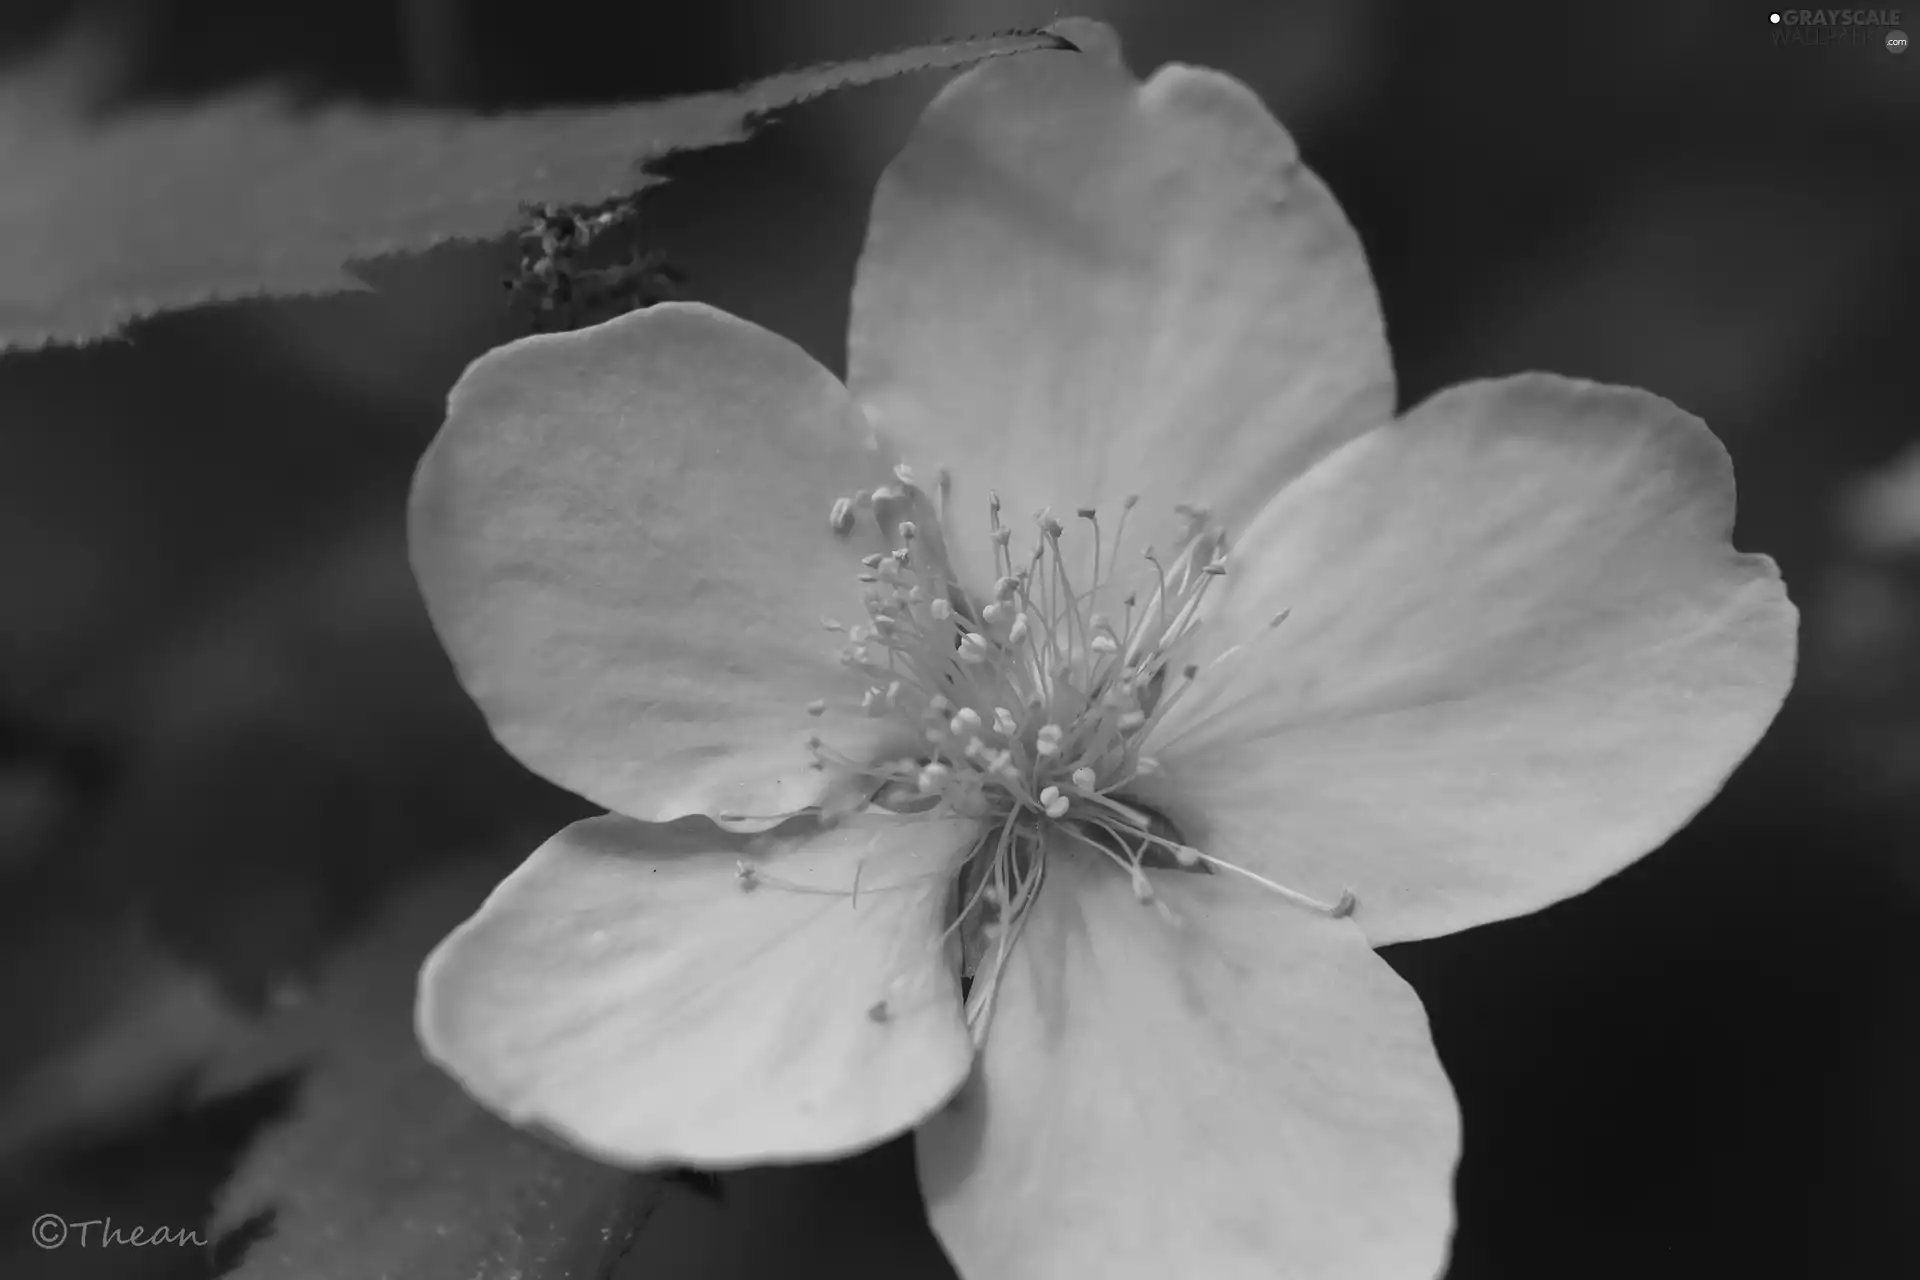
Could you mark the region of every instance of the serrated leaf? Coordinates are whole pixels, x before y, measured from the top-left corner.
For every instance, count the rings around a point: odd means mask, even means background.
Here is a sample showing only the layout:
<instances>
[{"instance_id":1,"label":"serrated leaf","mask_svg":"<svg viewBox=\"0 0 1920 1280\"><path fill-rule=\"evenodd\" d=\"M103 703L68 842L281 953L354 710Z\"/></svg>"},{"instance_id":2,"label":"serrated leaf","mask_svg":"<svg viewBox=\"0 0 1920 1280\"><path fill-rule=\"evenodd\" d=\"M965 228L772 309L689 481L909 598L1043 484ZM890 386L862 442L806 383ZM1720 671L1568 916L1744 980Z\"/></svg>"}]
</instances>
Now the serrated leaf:
<instances>
[{"instance_id":1,"label":"serrated leaf","mask_svg":"<svg viewBox=\"0 0 1920 1280\"><path fill-rule=\"evenodd\" d=\"M436 110L376 111L349 106L299 112L279 96L258 93L190 107L144 112L97 125L14 107L0 88L0 349L107 337L131 320L157 311L238 297L333 292L363 287L346 268L351 261L501 235L528 203L586 204L633 192L653 180L642 166L671 152L739 141L768 113L832 91L920 70L951 68L990 57L1071 45L1047 33L1025 32L958 40L779 74L734 90L631 105L486 117Z\"/></svg>"},{"instance_id":2,"label":"serrated leaf","mask_svg":"<svg viewBox=\"0 0 1920 1280\"><path fill-rule=\"evenodd\" d=\"M476 1105L416 1048L411 1017L417 967L432 945L476 906L501 869L445 875L404 894L331 967L309 999L246 1057L228 1063L216 1087L231 1087L304 1061L311 1065L290 1118L261 1136L220 1196L212 1228L223 1235L272 1211L272 1228L250 1248L231 1275L242 1280L589 1280L608 1274L659 1194L657 1180L596 1164L507 1125Z\"/></svg>"}]
</instances>

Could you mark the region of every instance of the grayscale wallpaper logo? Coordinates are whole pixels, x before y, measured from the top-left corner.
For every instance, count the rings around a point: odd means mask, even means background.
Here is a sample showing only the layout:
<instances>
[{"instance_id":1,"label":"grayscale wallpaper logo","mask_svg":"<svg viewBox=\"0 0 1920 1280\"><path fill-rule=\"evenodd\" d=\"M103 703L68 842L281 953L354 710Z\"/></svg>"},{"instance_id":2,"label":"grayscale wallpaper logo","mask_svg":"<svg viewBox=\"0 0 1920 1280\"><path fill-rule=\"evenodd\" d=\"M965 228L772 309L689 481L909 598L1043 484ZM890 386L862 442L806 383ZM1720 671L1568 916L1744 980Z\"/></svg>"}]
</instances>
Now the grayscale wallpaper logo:
<instances>
[{"instance_id":1,"label":"grayscale wallpaper logo","mask_svg":"<svg viewBox=\"0 0 1920 1280\"><path fill-rule=\"evenodd\" d=\"M1899 9L1793 9L1772 12L1769 16L1774 45L1800 45L1820 47L1850 46L1883 49L1889 54L1897 56L1906 53L1908 38L1903 28L1903 11Z\"/></svg>"}]
</instances>

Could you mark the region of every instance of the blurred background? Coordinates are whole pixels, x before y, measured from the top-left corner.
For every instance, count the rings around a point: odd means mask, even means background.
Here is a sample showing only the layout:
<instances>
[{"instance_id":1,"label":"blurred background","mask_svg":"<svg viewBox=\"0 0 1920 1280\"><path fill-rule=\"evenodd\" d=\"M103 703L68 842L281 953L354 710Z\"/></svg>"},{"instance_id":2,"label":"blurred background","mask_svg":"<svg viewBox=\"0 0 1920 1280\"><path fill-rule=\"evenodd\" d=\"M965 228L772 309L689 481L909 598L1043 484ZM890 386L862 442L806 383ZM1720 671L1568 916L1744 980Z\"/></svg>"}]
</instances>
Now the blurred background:
<instances>
[{"instance_id":1,"label":"blurred background","mask_svg":"<svg viewBox=\"0 0 1920 1280\"><path fill-rule=\"evenodd\" d=\"M1739 545L1776 556L1804 616L1802 674L1777 728L1718 800L1665 848L1593 893L1533 917L1387 953L1424 997L1467 1118L1453 1279L1920 1276L1920 1239L1904 1221L1920 1191L1920 524L1920 62L1874 45L1780 45L1763 4L1625 0L1552 12L1515 0L1449 7L1403 0L1089 0L1071 10L1115 22L1137 72L1176 59L1229 70L1261 92L1341 199L1371 255L1408 405L1450 382L1535 368L1648 387L1704 417L1732 450L1740 482ZM294 1089L284 1079L210 1099L193 1083L271 1012L299 1004L334 950L403 886L439 869L511 857L581 810L500 755L456 687L426 625L403 558L402 505L411 470L464 363L529 327L500 288L514 255L503 243L374 265L366 295L209 308L136 326L123 343L0 357L0 1275L193 1277L217 1274L246 1248L41 1252L25 1234L36 1212L190 1226ZM30 66L51 41L84 33L98 110L127 111L271 80L313 99L493 109L620 100L725 86L798 63L1048 21L1058 10L1015 0L704 0L697 4L417 0L5 0L0 59ZM847 293L872 184L939 80L921 75L806 106L743 147L676 158L642 212L644 241L682 274L677 291L760 321L843 369ZM949 1276L914 1199L910 1152L899 1144L853 1161L673 1183L639 1232L624 1277Z\"/></svg>"}]
</instances>

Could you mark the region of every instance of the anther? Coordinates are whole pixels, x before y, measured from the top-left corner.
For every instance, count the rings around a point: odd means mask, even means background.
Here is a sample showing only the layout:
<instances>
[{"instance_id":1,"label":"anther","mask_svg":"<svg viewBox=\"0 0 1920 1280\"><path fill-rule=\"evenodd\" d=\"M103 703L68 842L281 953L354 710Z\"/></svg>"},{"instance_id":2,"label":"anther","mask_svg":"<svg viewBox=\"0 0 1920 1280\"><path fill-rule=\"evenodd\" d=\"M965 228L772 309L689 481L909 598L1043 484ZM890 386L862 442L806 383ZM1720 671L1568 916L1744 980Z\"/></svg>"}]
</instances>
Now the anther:
<instances>
[{"instance_id":1,"label":"anther","mask_svg":"<svg viewBox=\"0 0 1920 1280\"><path fill-rule=\"evenodd\" d=\"M809 715L817 717L823 715L827 705L825 701L817 699L811 702L807 705L807 710Z\"/></svg>"},{"instance_id":2,"label":"anther","mask_svg":"<svg viewBox=\"0 0 1920 1280\"><path fill-rule=\"evenodd\" d=\"M1155 758L1142 755L1137 758L1135 764L1135 773L1140 776L1150 776L1160 771L1159 763Z\"/></svg>"},{"instance_id":3,"label":"anther","mask_svg":"<svg viewBox=\"0 0 1920 1280\"><path fill-rule=\"evenodd\" d=\"M994 710L994 731L1003 736L1011 736L1017 729L1017 722L1009 709L997 706Z\"/></svg>"},{"instance_id":4,"label":"anther","mask_svg":"<svg viewBox=\"0 0 1920 1280\"><path fill-rule=\"evenodd\" d=\"M1047 816L1056 820L1063 817L1070 807L1070 800L1061 793L1058 787L1050 785L1041 791L1038 798Z\"/></svg>"},{"instance_id":5,"label":"anther","mask_svg":"<svg viewBox=\"0 0 1920 1280\"><path fill-rule=\"evenodd\" d=\"M1009 630L1008 640L1011 645L1018 645L1026 639L1029 630L1026 615L1022 613L1016 616Z\"/></svg>"},{"instance_id":6,"label":"anther","mask_svg":"<svg viewBox=\"0 0 1920 1280\"><path fill-rule=\"evenodd\" d=\"M846 629L838 620L828 617L822 617L820 623L823 629L830 632L842 632Z\"/></svg>"},{"instance_id":7,"label":"anther","mask_svg":"<svg viewBox=\"0 0 1920 1280\"><path fill-rule=\"evenodd\" d=\"M741 892L747 892L753 890L757 885L757 873L755 867L743 859L736 859L736 880Z\"/></svg>"},{"instance_id":8,"label":"anther","mask_svg":"<svg viewBox=\"0 0 1920 1280\"><path fill-rule=\"evenodd\" d=\"M1103 654L1110 654L1117 652L1118 646L1116 641L1109 635L1103 633L1093 636L1089 643L1089 647L1095 652Z\"/></svg>"},{"instance_id":9,"label":"anther","mask_svg":"<svg viewBox=\"0 0 1920 1280\"><path fill-rule=\"evenodd\" d=\"M917 526L911 521L902 521L899 526L899 534L903 541L911 541L917 534Z\"/></svg>"},{"instance_id":10,"label":"anther","mask_svg":"<svg viewBox=\"0 0 1920 1280\"><path fill-rule=\"evenodd\" d=\"M843 497L835 500L830 511L829 521L830 529L837 535L844 537L850 534L855 524L855 517L853 503L850 499Z\"/></svg>"},{"instance_id":11,"label":"anther","mask_svg":"<svg viewBox=\"0 0 1920 1280\"><path fill-rule=\"evenodd\" d=\"M1081 507L1076 510L1076 515L1082 519L1091 520L1095 518L1097 513L1095 509L1090 507Z\"/></svg>"},{"instance_id":12,"label":"anther","mask_svg":"<svg viewBox=\"0 0 1920 1280\"><path fill-rule=\"evenodd\" d=\"M951 617L953 611L950 602L943 598L937 598L929 603L929 613L936 620L945 621Z\"/></svg>"},{"instance_id":13,"label":"anther","mask_svg":"<svg viewBox=\"0 0 1920 1280\"><path fill-rule=\"evenodd\" d=\"M1136 709L1123 713L1118 720L1118 726L1123 731L1129 731L1140 726L1145 721L1146 717L1144 713Z\"/></svg>"},{"instance_id":14,"label":"anther","mask_svg":"<svg viewBox=\"0 0 1920 1280\"><path fill-rule=\"evenodd\" d=\"M1097 777L1093 769L1085 765L1075 769L1070 776L1074 786L1084 792L1092 792L1097 784Z\"/></svg>"},{"instance_id":15,"label":"anther","mask_svg":"<svg viewBox=\"0 0 1920 1280\"><path fill-rule=\"evenodd\" d=\"M889 1021L891 1015L886 1001L882 1000L873 1004L867 1011L868 1018L875 1023L883 1024Z\"/></svg>"}]
</instances>

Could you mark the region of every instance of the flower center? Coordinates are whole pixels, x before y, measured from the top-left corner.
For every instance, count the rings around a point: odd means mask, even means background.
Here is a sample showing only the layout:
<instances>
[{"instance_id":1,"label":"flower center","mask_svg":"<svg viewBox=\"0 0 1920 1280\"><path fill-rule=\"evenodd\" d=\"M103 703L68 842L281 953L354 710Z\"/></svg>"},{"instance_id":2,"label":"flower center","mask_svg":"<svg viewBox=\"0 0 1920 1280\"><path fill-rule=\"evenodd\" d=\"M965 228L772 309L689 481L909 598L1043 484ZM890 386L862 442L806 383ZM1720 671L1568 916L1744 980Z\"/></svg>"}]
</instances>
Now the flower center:
<instances>
[{"instance_id":1,"label":"flower center","mask_svg":"<svg viewBox=\"0 0 1920 1280\"><path fill-rule=\"evenodd\" d=\"M842 661L871 681L861 703L870 715L904 717L919 725L927 746L921 758L880 768L876 775L966 815L992 820L1021 815L1058 820L1087 805L1100 812L1110 792L1157 766L1139 747L1199 673L1190 663L1172 680L1170 668L1198 625L1197 610L1212 580L1225 573L1223 536L1199 510L1187 508L1180 546L1164 560L1150 547L1145 556L1153 570L1143 603L1137 591L1124 595L1118 624L1092 607L1113 595L1112 564L1095 510L1079 511L1095 537L1092 581L1075 584L1063 549L1064 527L1046 511L1039 512L1030 551L1017 553L996 495L989 504L996 578L991 599L970 600L953 575L926 496L902 466L898 485L835 504L835 527L851 530L856 511L869 508L892 550L867 556L860 576L868 622L850 629ZM1135 499L1128 498L1112 541L1116 553Z\"/></svg>"},{"instance_id":2,"label":"flower center","mask_svg":"<svg viewBox=\"0 0 1920 1280\"><path fill-rule=\"evenodd\" d=\"M943 539L949 479L940 473L937 506L901 465L894 485L836 500L828 516L834 533L848 538L869 513L886 549L866 556L859 577L867 620L849 629L828 618L821 625L848 634L841 660L869 681L860 704L869 716L902 718L918 728L925 747L915 755L877 764L849 760L813 736L808 743L817 767L846 767L872 781L863 796L880 809L904 813L937 811L977 818L984 833L960 878L953 928L961 931L969 975L990 956L993 965L969 998L968 1021L983 1036L1000 970L1044 878L1047 841L1060 838L1106 857L1130 878L1136 897L1164 912L1146 872L1150 867L1234 871L1306 906L1337 916L1352 911L1351 894L1334 904L1321 903L1195 849L1123 795L1128 784L1159 769L1142 749L1152 731L1206 673L1191 659L1202 599L1227 570L1225 533L1203 508L1179 506L1180 531L1169 553L1147 548L1128 585L1114 581L1134 496L1124 500L1110 541L1092 507L1075 512L1092 539L1090 576L1076 583L1066 550L1067 530L1047 509L1034 515L1034 531L1017 544L996 494L988 502L995 581L989 599L970 598L954 574Z\"/></svg>"}]
</instances>

